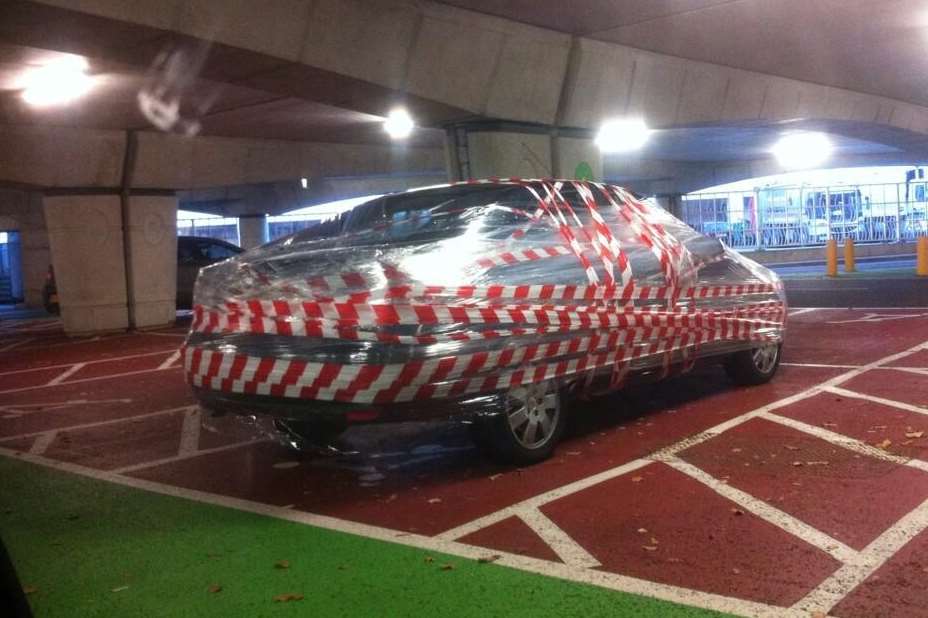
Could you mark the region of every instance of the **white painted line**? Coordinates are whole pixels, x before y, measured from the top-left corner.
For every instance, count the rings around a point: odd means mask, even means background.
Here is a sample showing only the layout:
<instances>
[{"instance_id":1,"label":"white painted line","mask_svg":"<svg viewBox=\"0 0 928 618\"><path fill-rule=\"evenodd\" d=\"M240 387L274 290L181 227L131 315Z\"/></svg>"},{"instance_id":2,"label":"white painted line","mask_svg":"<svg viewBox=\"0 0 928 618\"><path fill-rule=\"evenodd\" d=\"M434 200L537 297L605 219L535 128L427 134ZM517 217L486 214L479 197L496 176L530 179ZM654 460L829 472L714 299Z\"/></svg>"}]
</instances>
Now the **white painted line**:
<instances>
[{"instance_id":1,"label":"white painted line","mask_svg":"<svg viewBox=\"0 0 928 618\"><path fill-rule=\"evenodd\" d=\"M873 458L928 471L928 462L895 455L857 439L820 427L808 424L798 420L774 414L765 414L762 418L813 436L836 446Z\"/></svg>"},{"instance_id":2,"label":"white painted line","mask_svg":"<svg viewBox=\"0 0 928 618\"><path fill-rule=\"evenodd\" d=\"M179 365L161 369L150 369L133 371L101 376L92 377L72 380L64 384L57 385L47 384L16 388L0 391L0 394L5 394L28 391L57 386L69 386L74 384L90 382L150 373L183 368Z\"/></svg>"},{"instance_id":3,"label":"white painted line","mask_svg":"<svg viewBox=\"0 0 928 618\"><path fill-rule=\"evenodd\" d=\"M920 406L915 405L866 394L833 386L823 389L829 392L851 398L861 399L904 410L928 415L928 407Z\"/></svg>"},{"instance_id":4,"label":"white painted line","mask_svg":"<svg viewBox=\"0 0 928 618\"><path fill-rule=\"evenodd\" d=\"M840 541L788 514L742 491L720 481L692 464L679 459L674 459L665 463L670 466L705 485L723 497L737 504L745 510L753 513L757 516L809 544L827 553L837 560L846 562L856 556L857 551Z\"/></svg>"},{"instance_id":5,"label":"white painted line","mask_svg":"<svg viewBox=\"0 0 928 618\"><path fill-rule=\"evenodd\" d=\"M183 338L187 336L187 332L181 333L158 332L152 331L146 331L138 334L143 335L151 335L167 337L179 337Z\"/></svg>"},{"instance_id":6,"label":"white painted line","mask_svg":"<svg viewBox=\"0 0 928 618\"><path fill-rule=\"evenodd\" d=\"M780 365L782 366L799 367L820 368L850 369L860 368L862 365L850 365L830 364L808 363L797 363L781 362Z\"/></svg>"},{"instance_id":7,"label":"white painted line","mask_svg":"<svg viewBox=\"0 0 928 618\"><path fill-rule=\"evenodd\" d=\"M891 367L879 367L874 369L879 369L892 370L906 372L915 374L920 375L928 375L928 368L906 367L893 366Z\"/></svg>"},{"instance_id":8,"label":"white painted line","mask_svg":"<svg viewBox=\"0 0 928 618\"><path fill-rule=\"evenodd\" d=\"M128 360L158 355L168 354L178 351L172 347L164 350L119 356L90 359L92 360L82 361L88 365L106 362ZM44 370L57 369L62 369L70 367L75 363L67 363L54 365L38 366L22 369L0 372L0 376L4 376Z\"/></svg>"},{"instance_id":9,"label":"white painted line","mask_svg":"<svg viewBox=\"0 0 928 618\"><path fill-rule=\"evenodd\" d=\"M573 494L603 482L623 475L648 465L653 462L643 459L639 459L571 483L538 495L462 525L448 530L438 535L438 538L453 540L460 538L513 516L520 516L524 512L537 508L545 504Z\"/></svg>"},{"instance_id":10,"label":"white painted line","mask_svg":"<svg viewBox=\"0 0 928 618\"><path fill-rule=\"evenodd\" d=\"M69 431L74 431L138 420L169 414L189 411L198 408L197 404L173 408L131 416L101 421L80 424L56 428L54 431L64 432ZM38 431L34 432L2 437L3 440L37 436L39 436L49 432L47 431Z\"/></svg>"},{"instance_id":11,"label":"white painted line","mask_svg":"<svg viewBox=\"0 0 928 618\"><path fill-rule=\"evenodd\" d=\"M43 455L57 436L57 430L53 430L39 435L33 443L28 452L33 455Z\"/></svg>"},{"instance_id":12,"label":"white painted line","mask_svg":"<svg viewBox=\"0 0 928 618\"><path fill-rule=\"evenodd\" d=\"M51 386L59 384L65 380L69 377L81 370L88 363L76 363L62 373L45 384L45 386Z\"/></svg>"},{"instance_id":13,"label":"white painted line","mask_svg":"<svg viewBox=\"0 0 928 618\"><path fill-rule=\"evenodd\" d=\"M816 308L800 308L802 309L797 309L790 312L788 314L789 317L792 317L819 310Z\"/></svg>"},{"instance_id":14,"label":"white painted line","mask_svg":"<svg viewBox=\"0 0 928 618\"><path fill-rule=\"evenodd\" d=\"M123 474L149 468L181 461L192 458L239 448L245 446L257 444L271 441L267 438L259 438L233 443L213 448L190 452L174 456L132 465L126 466L111 471L116 474Z\"/></svg>"},{"instance_id":15,"label":"white painted line","mask_svg":"<svg viewBox=\"0 0 928 618\"><path fill-rule=\"evenodd\" d=\"M163 362L156 368L160 370L170 368L174 363L176 361L180 358L180 351L178 350L172 354Z\"/></svg>"},{"instance_id":16,"label":"white painted line","mask_svg":"<svg viewBox=\"0 0 928 618\"><path fill-rule=\"evenodd\" d=\"M827 613L853 590L882 566L908 542L928 527L928 499L903 517L874 540L851 561L841 567L805 597L794 605L792 609L797 609L808 613L818 611Z\"/></svg>"},{"instance_id":17,"label":"white painted line","mask_svg":"<svg viewBox=\"0 0 928 618\"><path fill-rule=\"evenodd\" d=\"M185 412L183 420L178 456L189 455L198 451L201 426L201 414L200 409L197 405L194 409Z\"/></svg>"},{"instance_id":18,"label":"white painted line","mask_svg":"<svg viewBox=\"0 0 928 618\"><path fill-rule=\"evenodd\" d=\"M538 509L528 509L520 513L519 517L550 547L565 564L576 567L585 568L593 568L601 566L600 562L575 541L564 531Z\"/></svg>"},{"instance_id":19,"label":"white painted line","mask_svg":"<svg viewBox=\"0 0 928 618\"><path fill-rule=\"evenodd\" d=\"M9 344L0 348L0 353L6 352L20 346L35 340L34 338L28 338Z\"/></svg>"},{"instance_id":20,"label":"white painted line","mask_svg":"<svg viewBox=\"0 0 928 618\"><path fill-rule=\"evenodd\" d=\"M0 454L50 468L141 490L244 511L288 521L398 544L433 552L440 552L464 559L476 560L490 553L501 556L494 564L552 577L711 610L761 618L809 618L807 613L791 609L624 576L593 569L582 569L563 564L496 550L491 550L439 538L419 535L241 499L167 485L35 456L0 448Z\"/></svg>"}]
</instances>

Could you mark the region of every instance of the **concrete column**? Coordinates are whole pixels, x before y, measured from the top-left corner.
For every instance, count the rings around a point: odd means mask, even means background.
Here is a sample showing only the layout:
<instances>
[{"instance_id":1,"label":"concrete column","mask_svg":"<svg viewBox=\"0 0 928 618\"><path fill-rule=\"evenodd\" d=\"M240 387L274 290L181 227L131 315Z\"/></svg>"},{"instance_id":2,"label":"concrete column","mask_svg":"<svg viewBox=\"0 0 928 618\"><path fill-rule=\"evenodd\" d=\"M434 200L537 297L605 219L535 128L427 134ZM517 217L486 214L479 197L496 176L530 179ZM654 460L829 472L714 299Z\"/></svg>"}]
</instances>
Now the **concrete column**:
<instances>
[{"instance_id":1,"label":"concrete column","mask_svg":"<svg viewBox=\"0 0 928 618\"><path fill-rule=\"evenodd\" d=\"M127 296L120 198L115 195L67 195L44 197L44 206L63 326L67 334L73 335L126 329L130 324L127 298L131 298L136 328L170 325L175 319L176 273L176 197L131 196L128 211L128 231L132 294Z\"/></svg>"},{"instance_id":2,"label":"concrete column","mask_svg":"<svg viewBox=\"0 0 928 618\"><path fill-rule=\"evenodd\" d=\"M129 236L132 292L135 326L139 328L155 327L173 324L176 318L177 234L177 199L173 196L131 196L129 204Z\"/></svg>"},{"instance_id":3,"label":"concrete column","mask_svg":"<svg viewBox=\"0 0 928 618\"><path fill-rule=\"evenodd\" d=\"M244 249L250 249L266 243L269 239L269 231L267 218L267 214L259 214L255 215L243 215L239 217L239 234L240 246Z\"/></svg>"},{"instance_id":4,"label":"concrete column","mask_svg":"<svg viewBox=\"0 0 928 618\"><path fill-rule=\"evenodd\" d=\"M661 194L655 195L654 199L659 206L673 215L682 219L682 204L681 195L677 194Z\"/></svg>"},{"instance_id":5,"label":"concrete column","mask_svg":"<svg viewBox=\"0 0 928 618\"><path fill-rule=\"evenodd\" d=\"M68 334L80 334L124 329L128 327L125 269L123 250L120 200L117 195L67 195L44 197L44 208L64 330Z\"/></svg>"},{"instance_id":6,"label":"concrete column","mask_svg":"<svg viewBox=\"0 0 928 618\"><path fill-rule=\"evenodd\" d=\"M467 148L465 153L448 151L450 160L465 168L471 178L502 177L543 178L553 177L575 179L603 180L602 156L591 139L574 137L553 136L545 132L517 132L482 130L473 130L467 133Z\"/></svg>"}]
</instances>

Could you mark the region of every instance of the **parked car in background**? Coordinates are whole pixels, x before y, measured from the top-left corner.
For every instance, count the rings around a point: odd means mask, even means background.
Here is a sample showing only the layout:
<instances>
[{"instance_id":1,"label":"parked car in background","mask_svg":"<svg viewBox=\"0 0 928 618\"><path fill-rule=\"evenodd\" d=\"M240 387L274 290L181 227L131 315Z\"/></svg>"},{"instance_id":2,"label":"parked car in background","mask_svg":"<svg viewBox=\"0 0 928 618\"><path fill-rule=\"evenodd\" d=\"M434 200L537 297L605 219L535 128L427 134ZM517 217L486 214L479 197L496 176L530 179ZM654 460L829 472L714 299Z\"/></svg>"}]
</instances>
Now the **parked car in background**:
<instances>
[{"instance_id":1,"label":"parked car in background","mask_svg":"<svg viewBox=\"0 0 928 618\"><path fill-rule=\"evenodd\" d=\"M177 287L176 300L178 309L188 309L192 307L193 288L200 269L242 253L244 249L225 241L207 237L179 236L177 240ZM49 266L43 293L43 303L47 312L57 315L60 311L57 289L53 267Z\"/></svg>"},{"instance_id":2,"label":"parked car in background","mask_svg":"<svg viewBox=\"0 0 928 618\"><path fill-rule=\"evenodd\" d=\"M615 390L634 377L655 380L690 369L698 359L722 363L736 384L761 384L771 379L777 370L786 317L785 295L777 275L682 223L654 203L639 201L620 187L577 181L501 181L495 180L415 190L375 199L331 220L203 270L196 284L193 323L184 348L186 375L203 407L217 413L268 414L297 441L328 440L350 424L453 416L470 424L476 440L495 456L519 464L548 458L564 430L568 401Z\"/></svg>"}]
</instances>

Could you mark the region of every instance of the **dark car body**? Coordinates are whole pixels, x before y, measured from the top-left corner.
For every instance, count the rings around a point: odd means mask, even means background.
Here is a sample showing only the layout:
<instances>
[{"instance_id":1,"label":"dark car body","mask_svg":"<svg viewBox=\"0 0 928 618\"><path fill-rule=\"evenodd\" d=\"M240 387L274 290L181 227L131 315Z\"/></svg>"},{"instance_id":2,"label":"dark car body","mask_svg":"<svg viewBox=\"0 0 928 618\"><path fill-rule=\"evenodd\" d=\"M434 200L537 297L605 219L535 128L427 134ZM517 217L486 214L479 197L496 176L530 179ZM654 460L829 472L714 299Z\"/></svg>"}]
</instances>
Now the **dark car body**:
<instances>
[{"instance_id":1,"label":"dark car body","mask_svg":"<svg viewBox=\"0 0 928 618\"><path fill-rule=\"evenodd\" d=\"M581 396L619 388L633 373L662 377L690 367L697 358L726 358L760 349L775 350L774 371L786 316L782 288L775 274L695 231L654 205L640 202L619 187L574 181L495 181L444 186L382 197L322 224L203 270L196 284L193 325L184 352L187 377L203 405L212 410L268 414L291 421L360 422L454 415L470 418L502 414L513 397L525 399L537 386ZM547 391L537 391L539 406Z\"/></svg>"}]
</instances>

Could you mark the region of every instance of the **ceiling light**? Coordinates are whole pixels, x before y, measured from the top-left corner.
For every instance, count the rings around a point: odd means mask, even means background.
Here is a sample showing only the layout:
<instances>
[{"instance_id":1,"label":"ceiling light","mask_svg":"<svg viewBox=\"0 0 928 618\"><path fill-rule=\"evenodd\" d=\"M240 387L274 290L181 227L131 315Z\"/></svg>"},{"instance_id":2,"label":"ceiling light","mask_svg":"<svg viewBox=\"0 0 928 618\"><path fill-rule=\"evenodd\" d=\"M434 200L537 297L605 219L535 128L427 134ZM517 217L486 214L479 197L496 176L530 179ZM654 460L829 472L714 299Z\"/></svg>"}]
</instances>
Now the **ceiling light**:
<instances>
[{"instance_id":1,"label":"ceiling light","mask_svg":"<svg viewBox=\"0 0 928 618\"><path fill-rule=\"evenodd\" d=\"M307 189L308 187L308 178L304 177L303 176L300 180L302 189Z\"/></svg>"},{"instance_id":2,"label":"ceiling light","mask_svg":"<svg viewBox=\"0 0 928 618\"><path fill-rule=\"evenodd\" d=\"M394 139L402 139L408 137L411 133L414 127L414 123L408 112L404 109L399 108L392 110L384 122L384 130Z\"/></svg>"},{"instance_id":3,"label":"ceiling light","mask_svg":"<svg viewBox=\"0 0 928 618\"><path fill-rule=\"evenodd\" d=\"M635 118L610 120L602 124L594 142L603 153L613 153L628 152L640 149L647 141L651 132L642 118Z\"/></svg>"},{"instance_id":4,"label":"ceiling light","mask_svg":"<svg viewBox=\"0 0 928 618\"><path fill-rule=\"evenodd\" d=\"M22 97L25 102L33 106L40 107L59 105L72 101L86 94L93 85L93 78L87 74L88 64L83 57L67 55L30 69L21 78Z\"/></svg>"},{"instance_id":5,"label":"ceiling light","mask_svg":"<svg viewBox=\"0 0 928 618\"><path fill-rule=\"evenodd\" d=\"M792 169L796 169L816 167L829 159L833 151L833 145L827 136L822 133L804 133L785 134L773 147L772 152L782 167Z\"/></svg>"}]
</instances>

